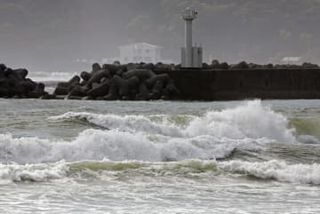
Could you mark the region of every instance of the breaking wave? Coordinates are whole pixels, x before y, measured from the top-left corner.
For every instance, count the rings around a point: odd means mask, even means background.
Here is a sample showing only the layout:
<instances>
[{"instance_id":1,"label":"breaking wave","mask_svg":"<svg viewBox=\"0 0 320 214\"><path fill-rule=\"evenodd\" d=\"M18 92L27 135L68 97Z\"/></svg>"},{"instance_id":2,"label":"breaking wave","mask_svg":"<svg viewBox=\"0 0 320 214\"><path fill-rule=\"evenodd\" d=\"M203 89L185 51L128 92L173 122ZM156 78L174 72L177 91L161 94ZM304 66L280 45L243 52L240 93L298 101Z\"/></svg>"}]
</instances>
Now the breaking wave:
<instances>
[{"instance_id":1,"label":"breaking wave","mask_svg":"<svg viewBox=\"0 0 320 214\"><path fill-rule=\"evenodd\" d=\"M167 115L160 120L151 121L150 117L138 115L128 115L124 116L114 115L104 115L84 112L80 113L74 112L69 112L59 116L51 117L50 120L57 121L70 121L84 120L99 127L103 127L109 129L117 129L122 131L141 132L176 137L187 137L210 136L218 138L226 138L235 140L248 138L253 139L267 139L271 141L276 141L282 143L290 143L295 142L294 130L289 128L289 122L286 117L271 110L269 107L263 106L260 100L250 101L236 108L219 111L210 111L203 116L197 117L188 115L182 124L177 122L176 120L172 121Z\"/></svg>"},{"instance_id":2,"label":"breaking wave","mask_svg":"<svg viewBox=\"0 0 320 214\"><path fill-rule=\"evenodd\" d=\"M265 162L247 162L235 160L233 161L219 163L219 167L225 171L233 173L238 173L257 178L267 180L275 180L283 182L297 183L308 184L320 185L320 164L294 164L290 165L283 161L277 160L273 160Z\"/></svg>"},{"instance_id":3,"label":"breaking wave","mask_svg":"<svg viewBox=\"0 0 320 214\"><path fill-rule=\"evenodd\" d=\"M53 180L66 178L69 167L63 162L59 162L52 164L29 164L25 165L11 164L0 164L0 183L11 182L21 182L25 181L36 182L41 182Z\"/></svg>"},{"instance_id":4,"label":"breaking wave","mask_svg":"<svg viewBox=\"0 0 320 214\"><path fill-rule=\"evenodd\" d=\"M160 134L170 136L182 137L183 135L181 127L175 125L170 122L167 118L158 116L159 117L153 117L159 120L159 122L153 121L149 118L145 116L139 115L127 115L123 116L115 115L104 115L84 112L80 113L73 112L69 112L59 116L51 117L48 119L55 121L84 121L94 125L101 128L110 129L115 129L123 131L134 132L147 132L153 134Z\"/></svg>"},{"instance_id":5,"label":"breaking wave","mask_svg":"<svg viewBox=\"0 0 320 214\"><path fill-rule=\"evenodd\" d=\"M190 176L205 173L217 172L217 165L215 161L186 160L186 161L165 163L161 162L149 162L127 161L118 162L106 161L88 161L68 163L64 161L61 161L56 163L17 165L19 164L0 164L0 185L12 182L47 182L59 180L71 180L76 181L90 179L106 179L114 178L116 179L121 176L126 175L134 174L138 176L156 177L163 176Z\"/></svg>"},{"instance_id":6,"label":"breaking wave","mask_svg":"<svg viewBox=\"0 0 320 214\"><path fill-rule=\"evenodd\" d=\"M235 148L242 148L255 149L256 143L247 139L240 141L233 141L216 139L210 136L201 136L187 139L181 138L169 138L161 136L150 136L140 133L132 133L115 130L106 131L90 129L84 131L74 140L69 142L65 141L52 141L35 138L14 138L11 134L4 135L0 135L0 159L2 163L10 162L23 163L33 163L54 162L62 160L70 161L93 160L97 160L108 159L114 161L130 160L153 161L178 161L188 159L207 159L222 158L230 155Z\"/></svg>"},{"instance_id":7,"label":"breaking wave","mask_svg":"<svg viewBox=\"0 0 320 214\"><path fill-rule=\"evenodd\" d=\"M226 158L232 154L235 149L254 151L261 149L265 144L274 142L283 143L295 143L294 130L289 128L288 120L282 115L273 111L269 108L262 106L261 101L250 101L236 108L219 111L211 111L200 117L188 115L174 120L168 116L144 116L130 115L121 117L116 115L104 115L88 113L67 113L60 116L51 117L50 120L57 122L85 120L90 123L108 129L88 129L82 132L74 139L70 141L45 139L25 137L14 137L10 134L0 134L0 162L5 163L9 162L22 163L37 163L56 162L61 160L70 161L95 160L108 159L114 161L132 160L147 161L180 161L190 159L198 159L205 160Z\"/></svg>"},{"instance_id":8,"label":"breaking wave","mask_svg":"<svg viewBox=\"0 0 320 214\"><path fill-rule=\"evenodd\" d=\"M215 176L228 175L234 176L235 175L242 175L249 178L253 177L265 181L273 180L281 182L320 185L320 164L289 164L284 161L274 160L263 162L249 162L236 160L219 162L215 161L188 160L177 162L153 162L127 161L115 162L106 160L104 161L96 161L68 162L61 161L56 163L29 164L25 165L11 164L0 164L0 185L10 182L47 182L59 180L67 180L79 181L89 179L112 179L117 180L121 178L131 179L141 177L145 177L154 178L168 176L190 178L201 178L206 179L209 183Z\"/></svg>"}]
</instances>

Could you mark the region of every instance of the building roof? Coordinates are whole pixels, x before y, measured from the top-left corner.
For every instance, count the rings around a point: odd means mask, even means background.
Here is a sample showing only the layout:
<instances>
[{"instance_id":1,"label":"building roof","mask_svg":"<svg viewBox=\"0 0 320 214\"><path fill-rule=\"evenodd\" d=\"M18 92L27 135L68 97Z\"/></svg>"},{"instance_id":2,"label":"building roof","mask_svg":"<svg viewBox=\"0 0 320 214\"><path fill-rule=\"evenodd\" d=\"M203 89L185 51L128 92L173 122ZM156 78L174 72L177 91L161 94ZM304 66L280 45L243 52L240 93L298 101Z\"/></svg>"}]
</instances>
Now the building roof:
<instances>
[{"instance_id":1,"label":"building roof","mask_svg":"<svg viewBox=\"0 0 320 214\"><path fill-rule=\"evenodd\" d=\"M143 42L141 43L135 43L127 45L119 46L119 48L128 48L141 49L145 48L156 49L162 48L162 47L154 45L147 43Z\"/></svg>"}]
</instances>

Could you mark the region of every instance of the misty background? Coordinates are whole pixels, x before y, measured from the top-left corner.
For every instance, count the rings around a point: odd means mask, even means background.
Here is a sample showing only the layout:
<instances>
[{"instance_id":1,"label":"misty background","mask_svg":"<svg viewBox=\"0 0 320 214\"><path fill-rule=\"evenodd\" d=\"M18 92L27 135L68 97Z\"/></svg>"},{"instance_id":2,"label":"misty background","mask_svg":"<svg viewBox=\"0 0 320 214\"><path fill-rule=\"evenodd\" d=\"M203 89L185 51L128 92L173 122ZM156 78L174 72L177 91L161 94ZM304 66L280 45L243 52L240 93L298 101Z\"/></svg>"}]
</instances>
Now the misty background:
<instances>
[{"instance_id":1,"label":"misty background","mask_svg":"<svg viewBox=\"0 0 320 214\"><path fill-rule=\"evenodd\" d=\"M320 64L320 0L0 0L0 61L12 67L26 67L31 70L56 72L57 71L75 71L81 69L88 69L89 65L77 62L77 59L91 59L99 61L103 58L113 58L119 55L119 46L137 42L146 42L162 47L162 57L180 63L180 48L184 43L184 23L179 14L188 6L194 6L199 12L199 17L194 23L194 42L201 43L204 48L204 61L215 58L224 61L235 63L243 60L258 63L280 63L284 57L302 57L302 60Z\"/></svg>"}]
</instances>

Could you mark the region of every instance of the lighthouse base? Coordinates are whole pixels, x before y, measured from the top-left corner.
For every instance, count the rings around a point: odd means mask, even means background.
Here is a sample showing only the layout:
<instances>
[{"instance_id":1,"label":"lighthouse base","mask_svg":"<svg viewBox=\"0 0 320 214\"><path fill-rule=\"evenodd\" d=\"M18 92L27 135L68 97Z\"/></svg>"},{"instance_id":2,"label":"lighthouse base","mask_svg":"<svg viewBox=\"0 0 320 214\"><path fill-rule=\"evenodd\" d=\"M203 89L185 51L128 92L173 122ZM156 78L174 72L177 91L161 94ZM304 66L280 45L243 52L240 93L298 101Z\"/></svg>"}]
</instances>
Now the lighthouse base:
<instances>
[{"instance_id":1,"label":"lighthouse base","mask_svg":"<svg viewBox=\"0 0 320 214\"><path fill-rule=\"evenodd\" d=\"M202 68L203 56L203 51L202 47L192 47L191 52L192 52L191 55L192 57L191 62L188 58L187 50L184 46L182 49L181 47L181 67L184 68Z\"/></svg>"}]
</instances>

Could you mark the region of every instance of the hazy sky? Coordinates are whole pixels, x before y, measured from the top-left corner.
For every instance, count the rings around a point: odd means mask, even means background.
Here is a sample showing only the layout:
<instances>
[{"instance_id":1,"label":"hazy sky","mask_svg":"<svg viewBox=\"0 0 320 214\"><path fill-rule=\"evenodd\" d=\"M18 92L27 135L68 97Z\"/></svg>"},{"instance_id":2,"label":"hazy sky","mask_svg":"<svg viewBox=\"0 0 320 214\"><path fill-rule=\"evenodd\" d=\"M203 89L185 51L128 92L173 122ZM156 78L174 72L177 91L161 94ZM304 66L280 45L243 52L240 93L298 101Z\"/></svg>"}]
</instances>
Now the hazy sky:
<instances>
[{"instance_id":1,"label":"hazy sky","mask_svg":"<svg viewBox=\"0 0 320 214\"><path fill-rule=\"evenodd\" d=\"M205 53L205 59L213 58L234 63L243 60L261 63L273 62L277 63L285 56L301 57L306 61L320 63L320 0L0 0L0 61L14 67L26 67L32 70L59 71L71 71L88 67L88 65L76 63L76 59L99 59L119 56L118 46L134 42L147 42L163 47L163 58L179 61L180 48L183 44L184 24L180 17L181 10L190 5L195 7L199 12L199 18L195 23L195 41L203 45Z\"/></svg>"}]
</instances>

